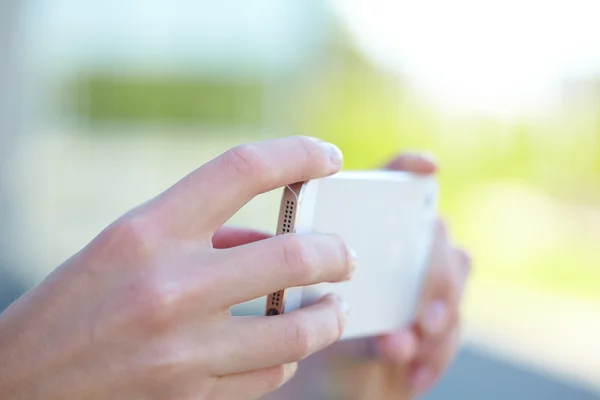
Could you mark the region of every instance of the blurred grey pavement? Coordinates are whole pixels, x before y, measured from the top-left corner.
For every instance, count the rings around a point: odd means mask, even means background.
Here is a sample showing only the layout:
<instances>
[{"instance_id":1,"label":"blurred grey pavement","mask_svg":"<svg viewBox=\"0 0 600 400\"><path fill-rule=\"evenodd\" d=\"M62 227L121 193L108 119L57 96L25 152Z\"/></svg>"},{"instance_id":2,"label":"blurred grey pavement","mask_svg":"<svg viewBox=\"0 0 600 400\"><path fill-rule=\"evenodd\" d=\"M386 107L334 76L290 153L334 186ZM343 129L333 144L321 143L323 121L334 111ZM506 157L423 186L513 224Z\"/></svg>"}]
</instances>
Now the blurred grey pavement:
<instances>
[{"instance_id":1,"label":"blurred grey pavement","mask_svg":"<svg viewBox=\"0 0 600 400\"><path fill-rule=\"evenodd\" d=\"M554 377L547 376L527 369L508 362L490 357L467 345L461 352L454 364L442 380L423 400L444 400L467 399L504 400L508 399L517 400L600 400L600 395L561 381Z\"/></svg>"}]
</instances>

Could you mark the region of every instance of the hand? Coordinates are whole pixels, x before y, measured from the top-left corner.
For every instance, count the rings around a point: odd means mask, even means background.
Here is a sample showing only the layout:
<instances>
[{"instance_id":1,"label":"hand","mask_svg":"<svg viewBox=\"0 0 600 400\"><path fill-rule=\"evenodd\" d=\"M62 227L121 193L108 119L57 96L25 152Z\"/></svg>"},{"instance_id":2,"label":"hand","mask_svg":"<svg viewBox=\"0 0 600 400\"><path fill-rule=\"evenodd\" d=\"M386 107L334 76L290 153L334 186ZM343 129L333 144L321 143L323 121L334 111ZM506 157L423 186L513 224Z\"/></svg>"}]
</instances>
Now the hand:
<instances>
[{"instance_id":1,"label":"hand","mask_svg":"<svg viewBox=\"0 0 600 400\"><path fill-rule=\"evenodd\" d=\"M454 246L450 241L444 224L440 221L437 227L434 245L432 251L431 263L416 322L408 328L389 335L378 338L377 342L379 353L396 368L397 388L405 397L420 395L434 384L449 365L458 349L460 326L459 320L461 296L470 270L471 261L466 252ZM435 173L437 166L427 157L415 154L406 154L395 159L387 167L391 169L408 171L423 174Z\"/></svg>"},{"instance_id":2,"label":"hand","mask_svg":"<svg viewBox=\"0 0 600 400\"><path fill-rule=\"evenodd\" d=\"M196 170L159 196L123 216L0 316L0 399L24 399L255 399L279 387L293 375L298 361L336 341L342 332L346 318L344 305L334 297L327 297L311 307L276 317L231 317L229 307L283 288L349 279L354 265L345 244L335 235L287 235L269 238L258 233L220 227L241 207L257 194L295 182L326 176L338 171L342 162L341 153L333 145L306 138L295 137L241 146L229 151Z\"/></svg>"}]
</instances>

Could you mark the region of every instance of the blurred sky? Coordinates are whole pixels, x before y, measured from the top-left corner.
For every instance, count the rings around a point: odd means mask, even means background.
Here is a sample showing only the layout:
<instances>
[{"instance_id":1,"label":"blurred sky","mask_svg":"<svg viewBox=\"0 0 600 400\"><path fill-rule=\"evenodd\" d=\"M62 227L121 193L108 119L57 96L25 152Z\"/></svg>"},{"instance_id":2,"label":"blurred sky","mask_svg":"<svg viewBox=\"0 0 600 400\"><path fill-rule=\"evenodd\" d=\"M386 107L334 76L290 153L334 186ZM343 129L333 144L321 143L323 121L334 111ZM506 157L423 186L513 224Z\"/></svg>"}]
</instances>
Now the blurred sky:
<instances>
[{"instance_id":1,"label":"blurred sky","mask_svg":"<svg viewBox=\"0 0 600 400\"><path fill-rule=\"evenodd\" d=\"M558 98L563 80L596 73L600 68L600 3L596 0L452 0L389 1L333 0L336 7L349 23L359 42L370 55L385 65L411 76L429 98L440 106L457 111L468 110L496 114L507 117L517 114L545 112Z\"/></svg>"}]
</instances>

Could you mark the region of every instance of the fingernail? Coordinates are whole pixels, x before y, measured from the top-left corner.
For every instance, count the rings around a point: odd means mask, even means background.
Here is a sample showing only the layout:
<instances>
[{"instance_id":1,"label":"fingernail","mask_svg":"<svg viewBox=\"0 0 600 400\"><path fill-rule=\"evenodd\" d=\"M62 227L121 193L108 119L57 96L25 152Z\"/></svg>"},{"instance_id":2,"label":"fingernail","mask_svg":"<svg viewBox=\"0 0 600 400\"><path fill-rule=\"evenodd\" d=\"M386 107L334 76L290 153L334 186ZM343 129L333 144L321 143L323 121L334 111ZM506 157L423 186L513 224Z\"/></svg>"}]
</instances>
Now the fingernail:
<instances>
[{"instance_id":1,"label":"fingernail","mask_svg":"<svg viewBox=\"0 0 600 400\"><path fill-rule=\"evenodd\" d=\"M444 330L446 323L447 315L448 311L445 303L441 301L434 301L427 308L425 313L423 322L424 328L428 334L432 335L436 335L440 333Z\"/></svg>"},{"instance_id":2,"label":"fingernail","mask_svg":"<svg viewBox=\"0 0 600 400\"><path fill-rule=\"evenodd\" d=\"M337 166L341 165L343 162L343 154L341 150L336 146L332 144L329 144L330 150L330 159L333 164Z\"/></svg>"},{"instance_id":3,"label":"fingernail","mask_svg":"<svg viewBox=\"0 0 600 400\"><path fill-rule=\"evenodd\" d=\"M357 254L355 250L351 249L348 250L350 267L350 272L346 280L350 280L352 277L356 268Z\"/></svg>"},{"instance_id":4,"label":"fingernail","mask_svg":"<svg viewBox=\"0 0 600 400\"><path fill-rule=\"evenodd\" d=\"M282 385L286 383L291 379L293 378L296 372L298 367L298 363L290 363L284 365L284 373L285 375L284 382L282 382Z\"/></svg>"},{"instance_id":5,"label":"fingernail","mask_svg":"<svg viewBox=\"0 0 600 400\"><path fill-rule=\"evenodd\" d=\"M345 315L348 316L349 314L349 307L348 303L344 300L342 300L341 303L341 307Z\"/></svg>"},{"instance_id":6,"label":"fingernail","mask_svg":"<svg viewBox=\"0 0 600 400\"><path fill-rule=\"evenodd\" d=\"M335 300L338 304L345 315L348 315L349 313L349 306L347 302L343 299L337 295L331 295Z\"/></svg>"},{"instance_id":7,"label":"fingernail","mask_svg":"<svg viewBox=\"0 0 600 400\"><path fill-rule=\"evenodd\" d=\"M343 153L338 147L331 143L320 140L315 138L314 140L326 151L329 156L330 160L334 165L338 166L342 164L343 160Z\"/></svg>"},{"instance_id":8,"label":"fingernail","mask_svg":"<svg viewBox=\"0 0 600 400\"><path fill-rule=\"evenodd\" d=\"M433 384L435 377L431 369L427 367L419 367L416 371L411 377L410 381L412 387L414 391L420 393L428 389Z\"/></svg>"},{"instance_id":9,"label":"fingernail","mask_svg":"<svg viewBox=\"0 0 600 400\"><path fill-rule=\"evenodd\" d=\"M289 364L285 364L285 368L286 376L291 376L297 371L298 365L297 363L287 363Z\"/></svg>"}]
</instances>

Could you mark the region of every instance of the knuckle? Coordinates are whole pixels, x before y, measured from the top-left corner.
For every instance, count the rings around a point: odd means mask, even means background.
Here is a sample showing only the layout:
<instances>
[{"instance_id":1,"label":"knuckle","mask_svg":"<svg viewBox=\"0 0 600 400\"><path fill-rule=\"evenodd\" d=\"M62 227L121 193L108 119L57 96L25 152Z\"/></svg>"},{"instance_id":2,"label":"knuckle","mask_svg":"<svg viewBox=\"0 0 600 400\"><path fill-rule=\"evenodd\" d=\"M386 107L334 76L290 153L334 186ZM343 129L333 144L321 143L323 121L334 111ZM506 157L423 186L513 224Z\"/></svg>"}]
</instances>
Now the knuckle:
<instances>
[{"instance_id":1,"label":"knuckle","mask_svg":"<svg viewBox=\"0 0 600 400\"><path fill-rule=\"evenodd\" d=\"M273 172L267 167L265 159L258 145L254 144L245 144L236 147L230 150L225 154L224 159L226 166L236 174L244 178L261 179L259 180L268 179L269 174Z\"/></svg>"},{"instance_id":2,"label":"knuckle","mask_svg":"<svg viewBox=\"0 0 600 400\"><path fill-rule=\"evenodd\" d=\"M314 333L309 324L302 318L298 318L295 324L290 324L286 337L286 348L290 349L291 357L296 361L304 359L312 354L315 343Z\"/></svg>"},{"instance_id":3,"label":"knuckle","mask_svg":"<svg viewBox=\"0 0 600 400\"><path fill-rule=\"evenodd\" d=\"M282 248L283 256L283 261L289 272L294 279L303 280L312 280L318 272L316 266L316 258L314 250L310 244L296 235L286 235Z\"/></svg>"},{"instance_id":4,"label":"knuckle","mask_svg":"<svg viewBox=\"0 0 600 400\"><path fill-rule=\"evenodd\" d=\"M143 214L134 214L125 216L116 222L109 230L109 240L111 244L119 249L121 254L128 255L135 259L146 256L153 253L155 249L160 242L160 228L158 224L154 222L152 218Z\"/></svg>"},{"instance_id":5,"label":"knuckle","mask_svg":"<svg viewBox=\"0 0 600 400\"><path fill-rule=\"evenodd\" d=\"M131 300L132 312L139 327L149 333L158 333L167 329L171 324L172 319L176 312L182 293L176 286L163 280L152 278L147 278L131 286Z\"/></svg>"}]
</instances>

